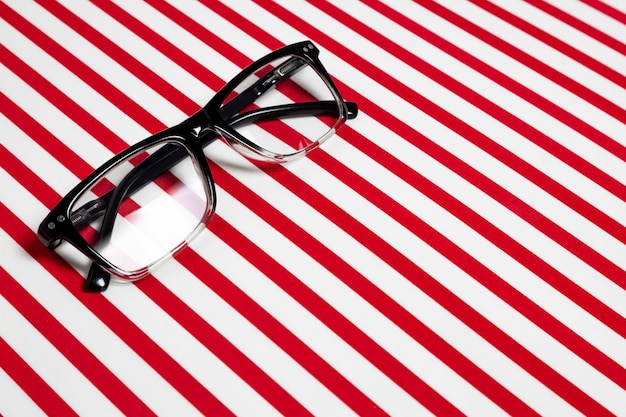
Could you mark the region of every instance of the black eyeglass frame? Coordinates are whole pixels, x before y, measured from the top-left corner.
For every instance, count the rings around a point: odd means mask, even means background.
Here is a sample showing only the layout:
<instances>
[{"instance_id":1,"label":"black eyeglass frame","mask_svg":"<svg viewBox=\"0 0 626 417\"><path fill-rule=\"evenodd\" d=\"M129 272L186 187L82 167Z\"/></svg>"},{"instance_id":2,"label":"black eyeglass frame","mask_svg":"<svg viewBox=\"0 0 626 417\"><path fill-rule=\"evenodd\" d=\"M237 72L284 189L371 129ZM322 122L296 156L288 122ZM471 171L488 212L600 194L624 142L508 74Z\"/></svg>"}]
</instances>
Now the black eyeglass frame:
<instances>
[{"instance_id":1,"label":"black eyeglass frame","mask_svg":"<svg viewBox=\"0 0 626 417\"><path fill-rule=\"evenodd\" d=\"M317 147L330 136L349 119L355 118L358 111L356 103L344 101L334 82L319 59L319 50L308 40L283 47L259 59L244 69L216 93L204 107L183 122L150 136L114 156L90 174L61 199L40 224L37 235L39 239L48 249L53 250L64 241L71 244L92 261L85 288L89 291L104 291L108 286L111 272L125 281L134 281L148 274L153 267L175 255L186 243L175 249L137 276L129 276L98 253L84 238L76 228L77 214L69 212L79 197L113 168L130 157L159 144L173 142L180 144L187 153L174 152L165 144L160 155L153 155L139 165L137 179L122 192L118 202L112 203L113 197L109 196L108 201L98 203L95 199L92 207L87 207L82 215L96 217L117 211L120 202L143 184L160 175L188 153L204 180L208 199L207 210L197 228L201 230L210 220L215 212L216 196L214 181L204 153L203 148L220 136L236 150L249 158L281 163L300 157ZM275 118L285 115L298 114L314 115L328 112L330 107L339 112L335 125L331 127L327 134L309 146L287 155L279 155L264 149L241 135L233 126L239 123L249 123L260 119ZM248 105L283 79L287 79L305 63L314 69L326 84L334 98L335 102L313 102L278 106L238 114ZM245 91L228 101L228 97L247 77L276 60L288 56L292 57ZM117 204L116 210L109 210L108 204Z\"/></svg>"}]
</instances>

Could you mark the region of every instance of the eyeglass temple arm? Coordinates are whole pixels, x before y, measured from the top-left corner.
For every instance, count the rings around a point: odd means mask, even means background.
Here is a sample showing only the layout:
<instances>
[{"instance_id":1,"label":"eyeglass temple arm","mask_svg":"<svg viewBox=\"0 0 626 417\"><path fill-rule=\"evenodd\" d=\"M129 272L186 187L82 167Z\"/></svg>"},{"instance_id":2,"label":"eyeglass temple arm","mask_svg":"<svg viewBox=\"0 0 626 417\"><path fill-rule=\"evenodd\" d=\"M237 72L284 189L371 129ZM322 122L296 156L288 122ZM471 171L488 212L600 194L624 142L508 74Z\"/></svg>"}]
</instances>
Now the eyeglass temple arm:
<instances>
[{"instance_id":1,"label":"eyeglass temple arm","mask_svg":"<svg viewBox=\"0 0 626 417\"><path fill-rule=\"evenodd\" d=\"M290 77L301 69L307 64L300 57L292 57L281 64L260 78L254 83L225 104L220 109L220 113L225 120L235 115L252 103L260 96L275 87L278 82Z\"/></svg>"},{"instance_id":2,"label":"eyeglass temple arm","mask_svg":"<svg viewBox=\"0 0 626 417\"><path fill-rule=\"evenodd\" d=\"M112 190L103 196L88 203L72 214L72 221L75 227L89 223L104 214L98 237L98 241L105 241L110 239L117 213L122 202L155 178L175 165L187 155L186 149L167 145L140 163ZM304 61L296 56L289 59L261 78L222 107L219 112L230 124L251 123L268 118L274 118L290 115L317 115L336 111L335 101L324 101L289 104L252 110L241 114L237 114L264 93L275 87L278 82L293 75L305 65ZM93 261L88 274L85 287L88 291L101 292L107 289L110 279L110 273ZM346 101L347 119L356 118L358 110L356 103ZM202 139L202 146L206 146L218 137L214 133L202 135L201 130L194 133ZM187 126L203 113L202 109L179 127Z\"/></svg>"}]
</instances>

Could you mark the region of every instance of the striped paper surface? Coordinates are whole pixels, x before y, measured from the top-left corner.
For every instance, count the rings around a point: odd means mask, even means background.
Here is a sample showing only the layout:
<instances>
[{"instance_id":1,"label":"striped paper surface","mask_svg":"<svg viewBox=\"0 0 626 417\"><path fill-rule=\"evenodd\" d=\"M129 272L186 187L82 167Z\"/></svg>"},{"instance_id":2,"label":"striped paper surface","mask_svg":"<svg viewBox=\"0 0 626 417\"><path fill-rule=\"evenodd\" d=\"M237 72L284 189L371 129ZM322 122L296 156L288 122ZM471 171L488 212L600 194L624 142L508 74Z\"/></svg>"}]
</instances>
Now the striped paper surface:
<instances>
[{"instance_id":1,"label":"striped paper surface","mask_svg":"<svg viewBox=\"0 0 626 417\"><path fill-rule=\"evenodd\" d=\"M354 415L626 415L626 5L620 1L374 1L150 1L2 0L0 7L0 412L1 416L69 415ZM218 192L217 216L188 249L137 284L113 284L105 294L88 294L80 290L89 264L67 244L50 253L35 238L38 224L57 201L93 169L124 148L191 115L243 67L272 50L307 38L314 42L344 97L359 104L360 115L306 159L272 168L252 164L220 141L207 149Z\"/></svg>"}]
</instances>

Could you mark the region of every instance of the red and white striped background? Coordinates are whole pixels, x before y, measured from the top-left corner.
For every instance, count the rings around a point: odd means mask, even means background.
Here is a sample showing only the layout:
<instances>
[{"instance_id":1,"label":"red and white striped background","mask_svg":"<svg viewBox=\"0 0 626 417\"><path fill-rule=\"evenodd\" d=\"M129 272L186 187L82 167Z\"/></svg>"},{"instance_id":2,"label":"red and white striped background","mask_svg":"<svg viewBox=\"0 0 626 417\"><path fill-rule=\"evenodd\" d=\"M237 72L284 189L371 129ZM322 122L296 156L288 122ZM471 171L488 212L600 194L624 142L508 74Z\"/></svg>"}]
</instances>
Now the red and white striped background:
<instances>
[{"instance_id":1,"label":"red and white striped background","mask_svg":"<svg viewBox=\"0 0 626 417\"><path fill-rule=\"evenodd\" d=\"M3 0L0 4L0 414L4 416L61 415L329 415L576 415L626 414L626 6L621 1L407 1L200 1L39 1ZM44 214L80 179L121 149L192 114L244 66L277 47L306 39L314 41L345 98L359 103L360 115L306 159L268 170L249 163L221 142L207 149L218 190L218 216L191 246L137 285L114 285L103 295L80 291L88 263L67 247L49 253L36 239L35 231Z\"/></svg>"}]
</instances>

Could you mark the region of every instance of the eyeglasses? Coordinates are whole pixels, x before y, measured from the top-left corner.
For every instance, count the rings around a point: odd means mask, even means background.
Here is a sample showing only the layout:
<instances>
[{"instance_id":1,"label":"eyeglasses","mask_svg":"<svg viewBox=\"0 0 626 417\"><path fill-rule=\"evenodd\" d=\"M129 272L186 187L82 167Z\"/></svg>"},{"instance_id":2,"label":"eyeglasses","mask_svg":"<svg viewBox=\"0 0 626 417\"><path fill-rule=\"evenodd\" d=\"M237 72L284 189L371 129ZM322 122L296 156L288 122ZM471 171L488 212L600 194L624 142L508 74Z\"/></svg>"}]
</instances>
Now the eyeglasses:
<instances>
[{"instance_id":1,"label":"eyeglasses","mask_svg":"<svg viewBox=\"0 0 626 417\"><path fill-rule=\"evenodd\" d=\"M183 122L147 138L110 159L71 190L52 210L39 226L38 237L45 246L52 250L66 240L92 261L84 289L90 291L105 291L112 274L123 281L132 281L145 277L158 265L181 250L205 227L215 212L216 197L214 182L202 148L220 137L240 154L252 159L280 163L301 157L317 147L335 133L347 120L357 117L357 104L345 102L318 57L319 51L311 42L306 41L284 47L269 54L250 65L222 88L203 108Z\"/></svg>"}]
</instances>

